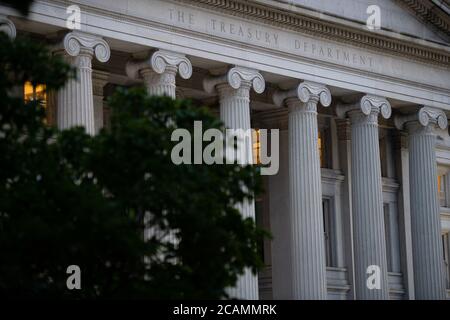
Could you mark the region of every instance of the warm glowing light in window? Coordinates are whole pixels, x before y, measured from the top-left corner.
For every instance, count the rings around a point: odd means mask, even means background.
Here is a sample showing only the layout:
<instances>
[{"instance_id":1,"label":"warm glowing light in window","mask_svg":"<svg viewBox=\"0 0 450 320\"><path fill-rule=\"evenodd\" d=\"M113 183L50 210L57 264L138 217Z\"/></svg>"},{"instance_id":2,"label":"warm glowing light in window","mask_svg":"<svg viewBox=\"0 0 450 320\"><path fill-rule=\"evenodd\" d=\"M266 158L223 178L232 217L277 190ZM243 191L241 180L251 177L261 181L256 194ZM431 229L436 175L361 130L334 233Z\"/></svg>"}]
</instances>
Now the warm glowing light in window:
<instances>
[{"instance_id":1,"label":"warm glowing light in window","mask_svg":"<svg viewBox=\"0 0 450 320\"><path fill-rule=\"evenodd\" d=\"M322 134L319 130L318 137L318 145L320 161L321 167L323 166L324 160L324 156L323 143Z\"/></svg>"},{"instance_id":2,"label":"warm glowing light in window","mask_svg":"<svg viewBox=\"0 0 450 320\"><path fill-rule=\"evenodd\" d=\"M442 176L438 176L438 180L437 178L438 182L438 190L440 193L441 189L442 183L441 185L442 181Z\"/></svg>"},{"instance_id":3,"label":"warm glowing light in window","mask_svg":"<svg viewBox=\"0 0 450 320\"><path fill-rule=\"evenodd\" d=\"M37 100L41 101L42 105L46 108L47 95L46 90L46 86L44 85L39 84L35 86L30 82L26 82L24 85L24 98L26 102Z\"/></svg>"},{"instance_id":4,"label":"warm glowing light in window","mask_svg":"<svg viewBox=\"0 0 450 320\"><path fill-rule=\"evenodd\" d=\"M253 159L255 164L261 164L260 153L261 149L260 134L260 130L258 129L256 129L252 131L253 137Z\"/></svg>"}]
</instances>

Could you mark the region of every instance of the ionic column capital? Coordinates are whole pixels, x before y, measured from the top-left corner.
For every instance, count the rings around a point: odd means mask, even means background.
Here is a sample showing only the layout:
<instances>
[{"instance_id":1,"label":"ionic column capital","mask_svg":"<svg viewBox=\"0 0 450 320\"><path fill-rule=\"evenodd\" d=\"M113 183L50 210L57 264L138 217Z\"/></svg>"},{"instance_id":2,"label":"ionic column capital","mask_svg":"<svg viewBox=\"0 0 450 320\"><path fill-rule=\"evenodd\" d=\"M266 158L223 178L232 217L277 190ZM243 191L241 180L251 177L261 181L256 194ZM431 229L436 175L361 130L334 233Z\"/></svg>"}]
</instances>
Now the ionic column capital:
<instances>
[{"instance_id":1,"label":"ionic column capital","mask_svg":"<svg viewBox=\"0 0 450 320\"><path fill-rule=\"evenodd\" d=\"M235 66L228 71L225 75L208 77L204 79L203 84L204 89L206 92L211 94L215 92L217 86L220 85L225 84L229 86L234 89L248 88L250 90L253 86L253 88L256 93L260 93L264 92L265 88L265 81L262 75L256 70L243 67Z\"/></svg>"},{"instance_id":2,"label":"ionic column capital","mask_svg":"<svg viewBox=\"0 0 450 320\"><path fill-rule=\"evenodd\" d=\"M273 100L275 104L279 107L283 106L285 102L288 104L292 104L297 98L299 102L306 103L312 102L316 107L319 101L325 107L330 106L332 99L330 91L325 85L313 82L305 81L301 83L296 87L290 90L277 90L273 95Z\"/></svg>"},{"instance_id":3,"label":"ionic column capital","mask_svg":"<svg viewBox=\"0 0 450 320\"><path fill-rule=\"evenodd\" d=\"M439 109L423 106L418 112L413 114L400 116L395 116L394 121L395 125L397 129L401 130L406 126L411 133L419 130L422 132L432 132L435 128L446 129L448 126L448 122L447 117L444 111ZM419 129L427 129L425 131Z\"/></svg>"},{"instance_id":4,"label":"ionic column capital","mask_svg":"<svg viewBox=\"0 0 450 320\"><path fill-rule=\"evenodd\" d=\"M364 95L358 102L350 104L341 104L337 105L336 109L336 113L339 118L345 118L348 114L352 119L354 121L361 120L365 120L370 122L377 123L379 112L386 119L390 118L392 114L392 108L390 102L385 98L373 95Z\"/></svg>"},{"instance_id":5,"label":"ionic column capital","mask_svg":"<svg viewBox=\"0 0 450 320\"><path fill-rule=\"evenodd\" d=\"M192 75L193 70L192 65L188 58L187 59L185 55L169 51L163 50L160 50L153 52L149 58L142 60L131 60L127 62L126 67L126 72L129 77L133 79L137 79L140 78L140 73L142 70L149 69L154 72L161 75L166 72L171 72L175 74L178 72L180 76L184 79L189 79Z\"/></svg>"},{"instance_id":6,"label":"ionic column capital","mask_svg":"<svg viewBox=\"0 0 450 320\"><path fill-rule=\"evenodd\" d=\"M5 32L11 39L15 39L16 35L16 28L13 22L7 17L3 15L0 15L0 32Z\"/></svg>"},{"instance_id":7,"label":"ionic column capital","mask_svg":"<svg viewBox=\"0 0 450 320\"><path fill-rule=\"evenodd\" d=\"M80 53L89 54L96 57L98 61L102 62L106 62L109 60L111 53L110 48L108 44L103 38L93 35L77 31L73 31L66 34L63 41L63 48L68 55L75 57L79 55Z\"/></svg>"}]
</instances>

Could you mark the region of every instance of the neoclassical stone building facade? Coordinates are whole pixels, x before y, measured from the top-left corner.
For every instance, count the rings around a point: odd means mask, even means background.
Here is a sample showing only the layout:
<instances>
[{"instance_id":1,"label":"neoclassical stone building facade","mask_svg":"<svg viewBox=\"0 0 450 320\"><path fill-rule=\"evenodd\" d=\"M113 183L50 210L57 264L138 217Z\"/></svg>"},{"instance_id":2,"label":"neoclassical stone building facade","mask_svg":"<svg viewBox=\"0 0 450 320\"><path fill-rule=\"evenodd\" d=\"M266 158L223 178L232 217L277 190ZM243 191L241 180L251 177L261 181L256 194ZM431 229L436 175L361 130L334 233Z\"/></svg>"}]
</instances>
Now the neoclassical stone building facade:
<instances>
[{"instance_id":1,"label":"neoclassical stone building facade","mask_svg":"<svg viewBox=\"0 0 450 320\"><path fill-rule=\"evenodd\" d=\"M0 29L12 37L26 35L47 43L54 48L54 54L63 55L78 71L78 78L69 82L62 91L46 95L49 123L63 128L82 124L91 135L108 124L109 110L105 100L117 86L127 87L144 84L151 94L192 99L211 108L230 128L280 129L280 166L278 174L264 177L265 194L252 203L241 204L241 214L255 218L257 223L271 231L273 239L261 244L266 268L256 276L246 272L230 292L237 297L247 299L445 299L450 297L450 140L447 117L450 111L450 7L448 1L390 0L291 1L277 0L132 0L125 1L76 0L39 0L32 6L30 15L26 19L10 8L0 5ZM366 23L371 14L367 9L374 4L380 9L381 29L370 30ZM72 13L67 7L76 4L80 9L80 30L69 30L66 23ZM378 267L380 288L371 290L367 283L373 266ZM24 99L43 95L43 88L24 84ZM254 148L260 143L255 135Z\"/></svg>"}]
</instances>

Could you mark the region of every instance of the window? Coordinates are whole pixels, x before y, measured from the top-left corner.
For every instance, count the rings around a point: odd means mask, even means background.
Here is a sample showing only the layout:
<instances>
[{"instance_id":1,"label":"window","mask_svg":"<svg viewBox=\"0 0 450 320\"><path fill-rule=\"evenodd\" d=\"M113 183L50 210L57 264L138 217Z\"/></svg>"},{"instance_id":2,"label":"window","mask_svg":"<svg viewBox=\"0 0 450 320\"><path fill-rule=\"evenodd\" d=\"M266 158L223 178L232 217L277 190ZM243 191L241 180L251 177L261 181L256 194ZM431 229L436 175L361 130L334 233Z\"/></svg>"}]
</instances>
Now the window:
<instances>
[{"instance_id":1,"label":"window","mask_svg":"<svg viewBox=\"0 0 450 320\"><path fill-rule=\"evenodd\" d=\"M319 151L320 167L323 168L330 168L330 160L331 152L329 152L329 148L328 147L330 146L329 131L326 127L318 131L318 147Z\"/></svg>"},{"instance_id":2,"label":"window","mask_svg":"<svg viewBox=\"0 0 450 320\"><path fill-rule=\"evenodd\" d=\"M323 217L324 233L325 245L326 267L335 267L335 256L334 225L334 221L331 208L331 199L322 199L323 213Z\"/></svg>"},{"instance_id":3,"label":"window","mask_svg":"<svg viewBox=\"0 0 450 320\"><path fill-rule=\"evenodd\" d=\"M26 103L27 102L38 100L43 108L46 109L46 118L44 119L44 123L49 124L53 123L52 118L53 114L50 114L53 112L48 107L48 98L46 88L46 86L41 84L35 85L28 81L23 85L23 97Z\"/></svg>"},{"instance_id":4,"label":"window","mask_svg":"<svg viewBox=\"0 0 450 320\"><path fill-rule=\"evenodd\" d=\"M392 233L391 229L390 220L389 204L385 203L383 206L384 216L385 231L386 251L387 263L388 271L391 272L393 271L392 256L392 249L391 245L392 241Z\"/></svg>"},{"instance_id":5,"label":"window","mask_svg":"<svg viewBox=\"0 0 450 320\"><path fill-rule=\"evenodd\" d=\"M320 161L321 167L322 167L324 155L324 139L322 138L322 134L319 130L318 137L318 145Z\"/></svg>"},{"instance_id":6,"label":"window","mask_svg":"<svg viewBox=\"0 0 450 320\"><path fill-rule=\"evenodd\" d=\"M398 219L398 207L397 202L385 202L383 205L385 233L386 253L388 272L401 273L400 246L399 230Z\"/></svg>"},{"instance_id":7,"label":"window","mask_svg":"<svg viewBox=\"0 0 450 320\"><path fill-rule=\"evenodd\" d=\"M445 187L445 179L448 179L448 177L441 175L440 174L437 178L438 190L438 194L439 198L440 206L446 206L446 202Z\"/></svg>"},{"instance_id":8,"label":"window","mask_svg":"<svg viewBox=\"0 0 450 320\"><path fill-rule=\"evenodd\" d=\"M387 149L387 144L386 137L385 137L381 139L380 140L379 144L380 152L380 159L381 171L382 177L387 177L388 175L388 171L387 166L388 168Z\"/></svg>"},{"instance_id":9,"label":"window","mask_svg":"<svg viewBox=\"0 0 450 320\"><path fill-rule=\"evenodd\" d=\"M33 86L33 84L32 83L27 81L24 86L24 97L25 101L29 101L40 100L45 108L47 101L46 86L44 85L38 85L40 84Z\"/></svg>"},{"instance_id":10,"label":"window","mask_svg":"<svg viewBox=\"0 0 450 320\"><path fill-rule=\"evenodd\" d=\"M448 289L450 289L450 232L447 232L442 235L443 253L443 257L445 269L446 284Z\"/></svg>"},{"instance_id":11,"label":"window","mask_svg":"<svg viewBox=\"0 0 450 320\"><path fill-rule=\"evenodd\" d=\"M253 141L253 163L258 165L261 164L261 157L260 159L261 153L261 149L260 134L260 130L258 129L254 129L253 131L252 129Z\"/></svg>"}]
</instances>

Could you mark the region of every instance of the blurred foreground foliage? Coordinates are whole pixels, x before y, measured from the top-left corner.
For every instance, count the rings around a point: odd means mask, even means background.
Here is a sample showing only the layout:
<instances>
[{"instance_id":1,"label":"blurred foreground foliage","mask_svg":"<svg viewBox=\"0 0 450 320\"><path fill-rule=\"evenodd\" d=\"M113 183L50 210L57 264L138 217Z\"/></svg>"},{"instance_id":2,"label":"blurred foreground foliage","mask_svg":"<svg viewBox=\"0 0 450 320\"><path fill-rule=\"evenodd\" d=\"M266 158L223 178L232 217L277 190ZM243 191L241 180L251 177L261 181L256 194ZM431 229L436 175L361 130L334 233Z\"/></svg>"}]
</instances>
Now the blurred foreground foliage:
<instances>
[{"instance_id":1,"label":"blurred foreground foliage","mask_svg":"<svg viewBox=\"0 0 450 320\"><path fill-rule=\"evenodd\" d=\"M39 101L26 102L14 94L27 81L46 85L49 90L59 89L74 72L57 57L53 57L43 45L21 38L12 41L0 32L0 294L11 297L62 298L125 298L214 299L226 297L226 287L232 286L246 267L255 271L262 266L256 245L265 235L251 219L244 219L236 208L237 204L259 192L259 174L253 166L225 165L173 165L170 156L175 142L170 141L174 128L185 128L192 132L194 120L202 121L203 129L222 128L222 124L205 109L195 107L188 101L174 101L168 98L148 97L144 89L118 90L108 103L113 113L110 130L103 129L97 136L87 135L81 127L62 131L44 124L45 111ZM68 265L78 265L81 269L81 290L67 290ZM179 242L167 241L167 235L178 238ZM148 229L148 241L144 241L143 229Z\"/></svg>"}]
</instances>

